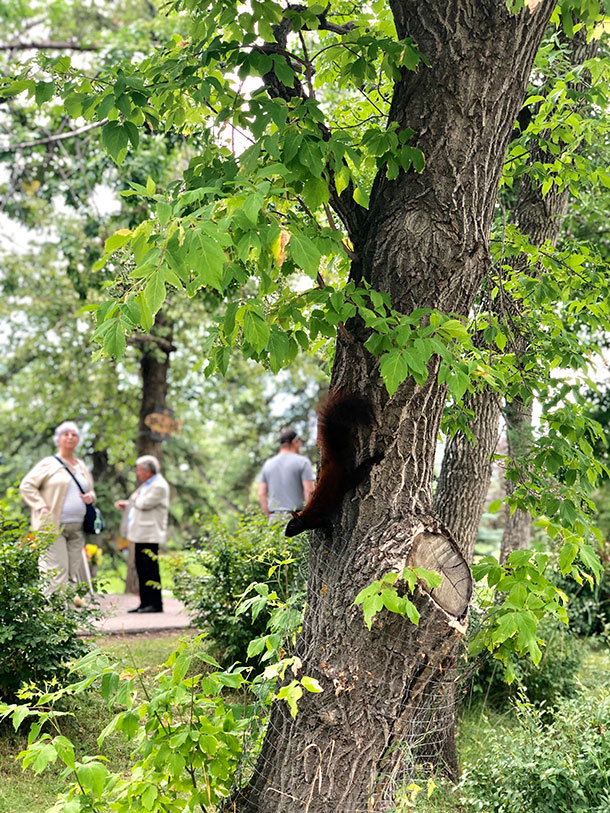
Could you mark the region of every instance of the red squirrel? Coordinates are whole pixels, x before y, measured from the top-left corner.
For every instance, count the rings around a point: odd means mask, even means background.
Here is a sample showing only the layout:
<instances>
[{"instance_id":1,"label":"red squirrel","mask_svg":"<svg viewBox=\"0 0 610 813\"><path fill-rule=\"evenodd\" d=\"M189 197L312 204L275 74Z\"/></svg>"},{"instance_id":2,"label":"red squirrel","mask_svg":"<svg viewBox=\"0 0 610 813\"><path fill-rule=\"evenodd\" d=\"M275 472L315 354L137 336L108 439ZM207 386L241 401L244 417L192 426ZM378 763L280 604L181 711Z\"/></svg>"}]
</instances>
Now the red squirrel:
<instances>
[{"instance_id":1,"label":"red squirrel","mask_svg":"<svg viewBox=\"0 0 610 813\"><path fill-rule=\"evenodd\" d=\"M371 458L355 467L352 432L355 425L369 426L373 420L373 411L370 403L361 396L352 394L342 388L330 392L317 408L318 418L317 444L320 452L320 470L316 486L306 506L299 512L293 511L285 530L286 537L292 537L304 531L316 528L332 527L330 516L339 505L344 495L363 480L371 465L380 460L381 456Z\"/></svg>"}]
</instances>

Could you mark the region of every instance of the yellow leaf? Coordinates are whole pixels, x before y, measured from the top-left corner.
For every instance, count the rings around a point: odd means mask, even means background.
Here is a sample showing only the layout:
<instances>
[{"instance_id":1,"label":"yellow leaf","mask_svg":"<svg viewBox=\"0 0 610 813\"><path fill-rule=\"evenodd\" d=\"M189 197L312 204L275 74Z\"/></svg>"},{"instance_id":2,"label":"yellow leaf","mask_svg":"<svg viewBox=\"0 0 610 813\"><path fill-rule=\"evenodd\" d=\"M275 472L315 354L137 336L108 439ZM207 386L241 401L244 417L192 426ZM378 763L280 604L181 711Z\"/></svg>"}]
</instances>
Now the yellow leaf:
<instances>
[{"instance_id":1,"label":"yellow leaf","mask_svg":"<svg viewBox=\"0 0 610 813\"><path fill-rule=\"evenodd\" d=\"M283 265L285 258L285 249L290 239L290 233L285 230L281 230L280 233L272 245L272 252L278 266L280 267Z\"/></svg>"}]
</instances>

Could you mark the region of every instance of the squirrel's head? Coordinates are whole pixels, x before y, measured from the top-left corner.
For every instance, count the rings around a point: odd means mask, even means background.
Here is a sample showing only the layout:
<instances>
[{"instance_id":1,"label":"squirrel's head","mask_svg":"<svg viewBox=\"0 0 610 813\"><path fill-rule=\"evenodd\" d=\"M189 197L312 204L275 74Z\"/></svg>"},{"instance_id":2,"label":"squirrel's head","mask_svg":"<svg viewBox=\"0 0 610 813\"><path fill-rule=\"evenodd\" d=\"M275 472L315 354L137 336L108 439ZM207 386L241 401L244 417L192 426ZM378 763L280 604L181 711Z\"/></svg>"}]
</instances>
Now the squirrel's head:
<instances>
[{"instance_id":1,"label":"squirrel's head","mask_svg":"<svg viewBox=\"0 0 610 813\"><path fill-rule=\"evenodd\" d=\"M304 522L300 515L296 511L292 511L292 518L286 526L285 531L285 537L293 537L306 530Z\"/></svg>"}]
</instances>

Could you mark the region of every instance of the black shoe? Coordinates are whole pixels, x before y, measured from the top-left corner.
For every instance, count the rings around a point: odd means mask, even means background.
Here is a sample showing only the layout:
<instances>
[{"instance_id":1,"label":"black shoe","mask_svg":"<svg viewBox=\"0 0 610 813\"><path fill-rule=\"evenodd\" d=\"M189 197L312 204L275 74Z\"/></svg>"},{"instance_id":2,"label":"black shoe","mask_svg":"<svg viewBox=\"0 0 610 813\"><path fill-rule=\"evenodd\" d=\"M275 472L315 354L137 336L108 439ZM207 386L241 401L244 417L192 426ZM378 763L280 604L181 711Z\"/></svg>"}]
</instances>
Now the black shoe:
<instances>
[{"instance_id":1,"label":"black shoe","mask_svg":"<svg viewBox=\"0 0 610 813\"><path fill-rule=\"evenodd\" d=\"M162 608L158 608L151 605L146 606L138 608L137 612L140 613L159 613L163 612Z\"/></svg>"},{"instance_id":2,"label":"black shoe","mask_svg":"<svg viewBox=\"0 0 610 813\"><path fill-rule=\"evenodd\" d=\"M142 608L143 607L139 606L138 607L127 610L128 613L139 613Z\"/></svg>"}]
</instances>

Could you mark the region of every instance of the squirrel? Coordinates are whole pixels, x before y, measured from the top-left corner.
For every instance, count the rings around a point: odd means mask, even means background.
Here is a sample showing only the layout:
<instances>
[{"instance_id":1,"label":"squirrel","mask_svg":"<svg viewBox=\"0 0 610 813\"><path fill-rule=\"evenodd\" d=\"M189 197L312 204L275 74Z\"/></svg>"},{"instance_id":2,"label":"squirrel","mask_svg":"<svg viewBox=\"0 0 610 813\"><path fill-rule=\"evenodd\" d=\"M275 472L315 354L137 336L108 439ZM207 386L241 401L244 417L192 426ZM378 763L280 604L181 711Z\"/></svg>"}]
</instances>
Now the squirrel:
<instances>
[{"instance_id":1,"label":"squirrel","mask_svg":"<svg viewBox=\"0 0 610 813\"><path fill-rule=\"evenodd\" d=\"M373 420L373 411L370 403L361 396L352 394L342 388L331 392L318 404L318 429L317 442L320 452L320 470L316 486L306 506L299 512L293 511L285 530L286 537L292 537L304 531L316 528L332 528L330 516L339 505L344 495L362 481L370 469L371 465L381 460L382 455L370 458L358 466L354 465L352 432L355 425L369 426Z\"/></svg>"}]
</instances>

